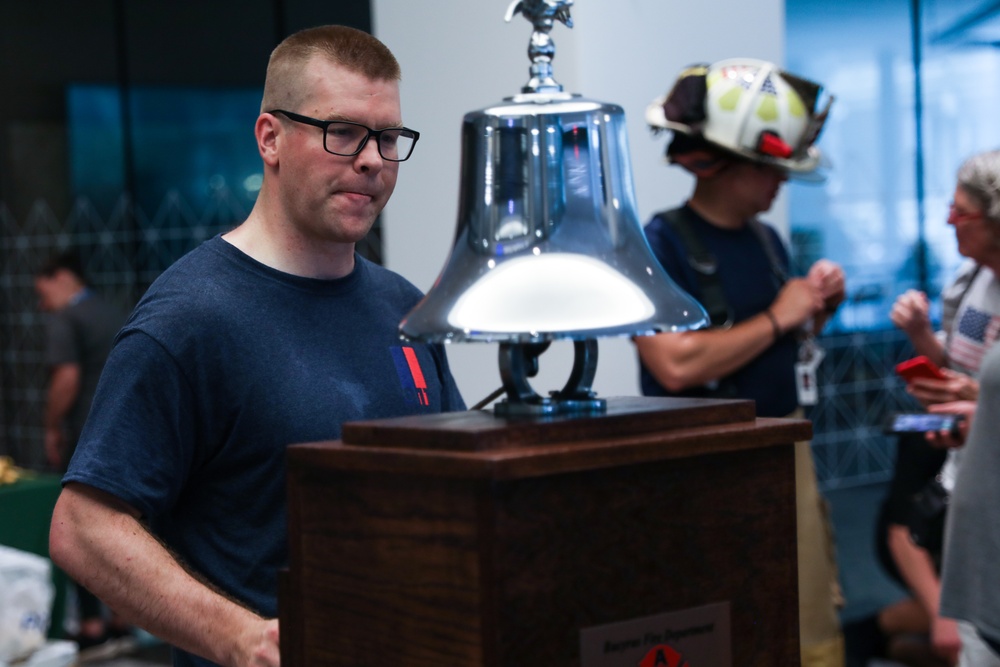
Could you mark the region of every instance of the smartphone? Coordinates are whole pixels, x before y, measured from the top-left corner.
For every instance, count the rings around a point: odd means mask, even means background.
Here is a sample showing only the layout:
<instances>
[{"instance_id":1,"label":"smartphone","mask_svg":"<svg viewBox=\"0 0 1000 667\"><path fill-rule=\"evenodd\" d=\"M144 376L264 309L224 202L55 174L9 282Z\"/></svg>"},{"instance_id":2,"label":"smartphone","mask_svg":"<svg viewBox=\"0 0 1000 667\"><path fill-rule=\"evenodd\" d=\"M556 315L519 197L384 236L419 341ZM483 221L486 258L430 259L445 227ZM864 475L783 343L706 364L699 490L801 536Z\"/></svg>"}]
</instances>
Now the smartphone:
<instances>
[{"instance_id":1,"label":"smartphone","mask_svg":"<svg viewBox=\"0 0 1000 667\"><path fill-rule=\"evenodd\" d=\"M924 433L930 431L949 431L955 435L959 435L959 424L964 420L964 416L959 414L902 412L891 414L884 428L886 433Z\"/></svg>"},{"instance_id":2,"label":"smartphone","mask_svg":"<svg viewBox=\"0 0 1000 667\"><path fill-rule=\"evenodd\" d=\"M908 382L918 378L946 379L946 377L941 371L928 357L922 355L900 363L896 365L895 369L897 373Z\"/></svg>"}]
</instances>

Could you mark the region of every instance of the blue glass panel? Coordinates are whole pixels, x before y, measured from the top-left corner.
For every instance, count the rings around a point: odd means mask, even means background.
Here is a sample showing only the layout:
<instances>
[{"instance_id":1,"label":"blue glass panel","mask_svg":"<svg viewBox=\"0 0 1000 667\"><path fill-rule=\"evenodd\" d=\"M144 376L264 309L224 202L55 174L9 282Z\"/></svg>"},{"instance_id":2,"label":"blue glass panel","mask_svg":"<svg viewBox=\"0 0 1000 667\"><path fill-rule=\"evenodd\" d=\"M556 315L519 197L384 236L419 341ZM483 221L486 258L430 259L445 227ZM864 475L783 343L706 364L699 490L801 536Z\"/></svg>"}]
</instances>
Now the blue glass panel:
<instances>
[{"instance_id":1,"label":"blue glass panel","mask_svg":"<svg viewBox=\"0 0 1000 667\"><path fill-rule=\"evenodd\" d=\"M67 90L67 108L70 155L71 187L74 195L89 198L102 208L112 205L128 184L125 179L126 169L132 168L132 185L139 208L149 214L156 211L168 194L175 193L195 212L203 212L222 191L249 211L260 187L261 163L253 133L262 94L261 89L226 89L155 87L136 87L128 91L128 120L123 124L121 90L112 86L74 85ZM131 158L126 161L125 127L130 129Z\"/></svg>"},{"instance_id":2,"label":"blue glass panel","mask_svg":"<svg viewBox=\"0 0 1000 667\"><path fill-rule=\"evenodd\" d=\"M125 172L124 144L121 100L118 88L110 86L70 86L67 91L67 129L69 152L70 189L75 198L86 197L100 210L109 211L118 200L124 190Z\"/></svg>"},{"instance_id":3,"label":"blue glass panel","mask_svg":"<svg viewBox=\"0 0 1000 667\"><path fill-rule=\"evenodd\" d=\"M970 154L1000 146L1000 128L995 111L1000 100L1000 18L996 3L983 0L924 0L916 23L910 3L893 0L787 0L787 69L823 83L837 100L819 145L832 162L828 180L823 185L790 187L790 215L793 238L802 261L823 255L841 262L848 274L849 300L829 331L862 331L889 327L888 312L897 295L909 288L925 289L934 301L960 262L951 228L945 223L957 168ZM918 138L914 33L918 34L923 128ZM920 243L927 251L923 258L918 254Z\"/></svg>"},{"instance_id":4,"label":"blue glass panel","mask_svg":"<svg viewBox=\"0 0 1000 667\"><path fill-rule=\"evenodd\" d=\"M801 266L825 255L844 265L850 297L821 341L828 354L820 368L821 400L808 414L814 423L813 449L820 481L826 488L888 478L895 442L879 432L887 411L917 408L892 370L895 363L914 354L908 339L889 322L889 310L896 297L908 288L925 289L938 311L940 288L949 282L961 258L946 219L959 164L971 154L1000 147L1000 125L996 116L1000 94L1000 6L993 0L921 0L918 4L896 0L786 0L788 70L823 83L837 99L819 145L830 159L829 179L820 186L792 185L789 189L793 252Z\"/></svg>"},{"instance_id":5,"label":"blue glass panel","mask_svg":"<svg viewBox=\"0 0 1000 667\"><path fill-rule=\"evenodd\" d=\"M916 284L917 271L912 258L917 237L916 180L913 159L915 149L913 72L910 48L909 3L865 0L844 0L833 3L816 0L788 0L787 5L787 68L792 72L822 83L836 99L819 144L829 162L825 183L789 187L790 219L797 254L828 257L842 264L847 274L849 298L827 332L862 330L887 327L888 309L898 292Z\"/></svg>"}]
</instances>

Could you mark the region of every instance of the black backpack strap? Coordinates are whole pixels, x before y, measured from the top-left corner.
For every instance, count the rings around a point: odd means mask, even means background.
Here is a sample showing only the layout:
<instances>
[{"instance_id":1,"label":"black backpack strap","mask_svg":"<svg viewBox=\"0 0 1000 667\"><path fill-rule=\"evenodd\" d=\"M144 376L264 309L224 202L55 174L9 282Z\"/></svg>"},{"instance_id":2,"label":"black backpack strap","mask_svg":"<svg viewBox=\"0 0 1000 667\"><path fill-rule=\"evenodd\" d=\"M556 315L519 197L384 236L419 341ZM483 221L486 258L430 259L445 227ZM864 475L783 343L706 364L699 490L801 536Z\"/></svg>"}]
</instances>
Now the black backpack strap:
<instances>
[{"instance_id":1,"label":"black backpack strap","mask_svg":"<svg viewBox=\"0 0 1000 667\"><path fill-rule=\"evenodd\" d=\"M726 300L718 275L718 262L715 256L709 252L695 231L695 222L689 209L685 207L659 213L658 217L664 220L679 237L686 251L689 265L693 268L698 278L701 302L708 314L713 327L730 327L733 323L733 313Z\"/></svg>"},{"instance_id":2,"label":"black backpack strap","mask_svg":"<svg viewBox=\"0 0 1000 667\"><path fill-rule=\"evenodd\" d=\"M780 291L781 287L788 281L788 273L780 261L777 250L774 245L774 240L773 236L767 229L765 225L756 218L752 218L748 223L751 229L757 236L764 250L770 264L776 287Z\"/></svg>"}]
</instances>

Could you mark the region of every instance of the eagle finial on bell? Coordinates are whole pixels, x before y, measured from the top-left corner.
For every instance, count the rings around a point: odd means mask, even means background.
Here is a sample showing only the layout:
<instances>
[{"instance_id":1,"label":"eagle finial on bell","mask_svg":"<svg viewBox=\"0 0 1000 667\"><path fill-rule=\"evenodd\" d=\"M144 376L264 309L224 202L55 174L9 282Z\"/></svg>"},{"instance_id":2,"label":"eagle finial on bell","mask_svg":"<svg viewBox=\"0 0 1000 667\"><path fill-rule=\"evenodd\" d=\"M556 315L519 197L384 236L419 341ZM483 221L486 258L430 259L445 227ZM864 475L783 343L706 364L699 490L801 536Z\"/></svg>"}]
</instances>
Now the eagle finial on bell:
<instances>
[{"instance_id":1,"label":"eagle finial on bell","mask_svg":"<svg viewBox=\"0 0 1000 667\"><path fill-rule=\"evenodd\" d=\"M526 93L533 92L562 91L562 86L552 77L552 62L555 52L555 47L550 34L556 20L572 29L573 23L569 12L574 0L515 0L509 5L505 19L509 23L515 14L520 13L531 22L534 28L529 45L528 54L531 61L531 78L521 91Z\"/></svg>"}]
</instances>

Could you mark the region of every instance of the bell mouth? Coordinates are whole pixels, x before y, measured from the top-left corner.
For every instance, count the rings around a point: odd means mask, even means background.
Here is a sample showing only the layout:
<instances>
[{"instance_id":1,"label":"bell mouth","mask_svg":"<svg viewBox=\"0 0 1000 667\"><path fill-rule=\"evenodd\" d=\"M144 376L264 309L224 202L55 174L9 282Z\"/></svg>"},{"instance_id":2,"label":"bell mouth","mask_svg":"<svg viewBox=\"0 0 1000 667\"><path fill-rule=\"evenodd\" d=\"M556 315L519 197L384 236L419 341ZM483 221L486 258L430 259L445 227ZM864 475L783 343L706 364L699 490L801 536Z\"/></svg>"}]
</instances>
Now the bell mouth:
<instances>
[{"instance_id":1,"label":"bell mouth","mask_svg":"<svg viewBox=\"0 0 1000 667\"><path fill-rule=\"evenodd\" d=\"M585 255L568 253L555 253L536 256L518 257L497 266L471 285L457 300L447 318L449 325L464 331L490 331L506 334L529 332L552 334L612 328L642 321L654 315L656 308L644 292L614 268Z\"/></svg>"},{"instance_id":2,"label":"bell mouth","mask_svg":"<svg viewBox=\"0 0 1000 667\"><path fill-rule=\"evenodd\" d=\"M548 251L539 248L512 257L483 259L474 257L460 241L455 254L436 284L399 325L403 338L432 342L510 342L523 343L564 339L580 340L611 336L633 336L707 327L708 318L700 304L674 285L652 257L640 266L634 252L625 252L612 260L575 252Z\"/></svg>"}]
</instances>

